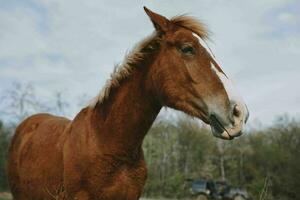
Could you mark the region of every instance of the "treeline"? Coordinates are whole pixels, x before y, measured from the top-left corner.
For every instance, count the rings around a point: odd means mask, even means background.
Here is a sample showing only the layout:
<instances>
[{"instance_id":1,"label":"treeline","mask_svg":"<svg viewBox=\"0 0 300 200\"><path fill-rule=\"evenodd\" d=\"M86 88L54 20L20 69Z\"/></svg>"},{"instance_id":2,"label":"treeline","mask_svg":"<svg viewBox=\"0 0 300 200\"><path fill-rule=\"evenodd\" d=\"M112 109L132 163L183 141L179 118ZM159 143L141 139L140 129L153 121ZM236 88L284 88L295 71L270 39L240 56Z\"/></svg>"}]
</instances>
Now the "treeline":
<instances>
[{"instance_id":1,"label":"treeline","mask_svg":"<svg viewBox=\"0 0 300 200\"><path fill-rule=\"evenodd\" d=\"M8 186L6 173L6 169L7 153L8 148L10 141L10 136L12 135L13 129L14 128L5 127L2 121L0 121L0 192L2 191L6 191L8 190Z\"/></svg>"},{"instance_id":2,"label":"treeline","mask_svg":"<svg viewBox=\"0 0 300 200\"><path fill-rule=\"evenodd\" d=\"M188 196L188 188L187 179L205 179L224 180L238 187L244 187L252 195L253 199L260 199L262 195L266 199L270 199L291 200L300 199L299 189L300 187L300 122L284 117L280 117L271 127L249 130L240 137L231 141L224 141L213 137L209 130L198 122L184 117L178 119L174 122L165 121L157 122L152 128L148 134L144 144L145 155L148 166L149 173L144 195L151 197L155 196L174 197L178 198Z\"/></svg>"},{"instance_id":3,"label":"treeline","mask_svg":"<svg viewBox=\"0 0 300 200\"><path fill-rule=\"evenodd\" d=\"M253 199L276 199L285 200L300 199L298 191L300 187L300 121L295 120L284 117L278 118L271 126L248 129L242 136L231 141L224 141L213 137L208 127L198 121L182 115L171 119L158 119L147 135L143 145L145 157L148 168L148 177L144 191L143 196L148 197L158 197L185 198L189 196L188 179L203 179L224 180L236 186L243 187L252 195ZM50 102L41 101L35 94L34 86L17 83L0 96L0 191L8 190L5 168L9 143L17 124L25 117L36 112L49 112L60 115L64 115L70 111L70 102L67 102L63 92L55 92ZM84 96L77 103L81 107L88 97Z\"/></svg>"}]
</instances>

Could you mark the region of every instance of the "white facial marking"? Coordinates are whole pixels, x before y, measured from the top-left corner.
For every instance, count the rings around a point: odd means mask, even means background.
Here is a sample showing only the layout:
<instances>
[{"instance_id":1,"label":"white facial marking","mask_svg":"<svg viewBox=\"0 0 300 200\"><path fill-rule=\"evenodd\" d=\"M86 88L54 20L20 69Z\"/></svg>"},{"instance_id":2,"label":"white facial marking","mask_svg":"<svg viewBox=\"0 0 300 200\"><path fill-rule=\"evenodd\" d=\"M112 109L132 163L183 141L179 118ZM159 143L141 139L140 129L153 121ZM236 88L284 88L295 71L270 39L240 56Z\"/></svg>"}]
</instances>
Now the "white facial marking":
<instances>
[{"instance_id":1,"label":"white facial marking","mask_svg":"<svg viewBox=\"0 0 300 200\"><path fill-rule=\"evenodd\" d=\"M212 58L215 57L211 50L205 41L195 33L192 33L194 37L195 36L197 38L202 47L204 47L209 54L210 54Z\"/></svg>"},{"instance_id":2,"label":"white facial marking","mask_svg":"<svg viewBox=\"0 0 300 200\"><path fill-rule=\"evenodd\" d=\"M199 44L210 54L211 60L212 58L211 65L212 71L216 73L216 74L219 78L223 86L231 105L240 108L238 109L242 112L241 114L237 116L233 116L234 118L234 123L229 123L231 124L224 126L225 130L221 133L218 133L214 126L211 126L213 134L217 137L220 137L224 139L232 139L232 138L240 135L244 125L248 117L248 111L246 106L243 100L239 94L237 92L233 84L227 77L224 73L218 70L214 63L215 63L219 66L217 62L215 61L215 57L211 50L205 41L195 33L192 33L194 37L198 38ZM220 111L219 107L215 107L214 105L218 105L213 103L210 106L213 112L219 110L221 115L222 111Z\"/></svg>"},{"instance_id":3,"label":"white facial marking","mask_svg":"<svg viewBox=\"0 0 300 200\"><path fill-rule=\"evenodd\" d=\"M216 74L217 74L221 81L224 87L229 99L232 100L239 102L242 102L242 100L240 96L239 96L234 88L234 87L231 81L221 72L217 69L213 63L212 61L211 63L211 67ZM211 50L205 41L195 33L192 33L198 40L202 47L204 47L208 53L210 53L212 59L215 58L215 57ZM215 60L214 61L217 63Z\"/></svg>"},{"instance_id":4,"label":"white facial marking","mask_svg":"<svg viewBox=\"0 0 300 200\"><path fill-rule=\"evenodd\" d=\"M242 100L240 96L236 91L236 89L234 89L233 83L221 72L217 69L213 63L212 61L211 63L211 67L216 74L217 74L221 81L224 87L229 99L238 102L242 102ZM208 46L206 42L200 37L195 33L192 33L198 40L202 47L203 46L205 48L208 53L210 53L212 59L215 58L215 57L211 50ZM217 63L215 60L214 61Z\"/></svg>"},{"instance_id":5,"label":"white facial marking","mask_svg":"<svg viewBox=\"0 0 300 200\"><path fill-rule=\"evenodd\" d=\"M243 107L241 108L244 115L246 111L246 107L245 109L244 106L243 100L239 94L238 94L236 89L235 89L234 85L231 80L230 80L221 72L217 69L213 62L211 62L211 67L212 69L217 75L221 81L223 85L228 97L230 101L234 101L235 103L240 104L238 105ZM243 120L245 120L244 118Z\"/></svg>"},{"instance_id":6,"label":"white facial marking","mask_svg":"<svg viewBox=\"0 0 300 200\"><path fill-rule=\"evenodd\" d=\"M242 120L244 122L245 122L247 113L248 112L243 100L239 94L237 92L232 82L226 77L224 73L220 72L216 67L212 61L211 63L211 67L212 69L217 75L221 81L229 99L231 101L237 104L240 108L243 113L242 116L244 116ZM206 49L206 51L210 54L211 58L212 59L213 59L216 64L215 57L211 50L205 41L195 33L192 33L194 37L196 37L198 40L201 46Z\"/></svg>"},{"instance_id":7,"label":"white facial marking","mask_svg":"<svg viewBox=\"0 0 300 200\"><path fill-rule=\"evenodd\" d=\"M237 98L240 98L238 94L237 94L231 81L221 72L217 69L213 62L211 62L211 67L213 70L217 75L221 81L230 100L231 99L237 100Z\"/></svg>"}]
</instances>

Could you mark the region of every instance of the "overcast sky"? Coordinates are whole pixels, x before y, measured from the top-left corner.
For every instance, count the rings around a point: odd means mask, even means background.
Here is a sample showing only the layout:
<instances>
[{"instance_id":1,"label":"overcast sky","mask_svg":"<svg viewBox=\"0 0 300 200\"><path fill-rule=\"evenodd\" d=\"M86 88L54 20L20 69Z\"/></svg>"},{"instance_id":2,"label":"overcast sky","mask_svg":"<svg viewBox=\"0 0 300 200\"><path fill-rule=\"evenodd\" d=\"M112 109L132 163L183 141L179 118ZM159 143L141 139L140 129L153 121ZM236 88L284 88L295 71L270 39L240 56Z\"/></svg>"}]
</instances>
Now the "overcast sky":
<instances>
[{"instance_id":1,"label":"overcast sky","mask_svg":"<svg viewBox=\"0 0 300 200\"><path fill-rule=\"evenodd\" d=\"M74 101L81 95L86 94L91 97L95 96L103 86L113 69L114 64L121 62L126 52L136 43L153 31L153 27L143 10L144 5L153 10L168 17L180 14L187 13L204 21L212 33L212 40L209 44L222 68L236 84L240 92L248 105L252 120L258 119L263 122L269 123L277 115L285 113L296 117L300 115L300 0L260 0L252 1L230 0L143 0L128 0L124 1L106 0L85 1L73 0L0 0L0 94L10 88L13 82L32 83L35 87L39 98L48 98L56 91L64 91L65 95L69 101ZM80 108L76 108L69 116L73 115Z\"/></svg>"}]
</instances>

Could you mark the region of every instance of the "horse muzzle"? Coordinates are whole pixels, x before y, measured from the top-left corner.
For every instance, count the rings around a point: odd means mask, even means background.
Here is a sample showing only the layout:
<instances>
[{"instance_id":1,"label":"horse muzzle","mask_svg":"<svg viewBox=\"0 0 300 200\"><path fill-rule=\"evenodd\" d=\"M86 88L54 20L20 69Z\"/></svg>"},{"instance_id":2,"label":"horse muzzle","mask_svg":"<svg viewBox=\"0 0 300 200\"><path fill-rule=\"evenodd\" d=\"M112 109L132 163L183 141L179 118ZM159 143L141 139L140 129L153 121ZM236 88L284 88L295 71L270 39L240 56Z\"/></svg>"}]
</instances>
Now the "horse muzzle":
<instances>
[{"instance_id":1,"label":"horse muzzle","mask_svg":"<svg viewBox=\"0 0 300 200\"><path fill-rule=\"evenodd\" d=\"M244 127L249 117L249 112L246 106L241 106L237 104L233 105L235 106L232 106L231 112L229 116L230 120L223 120L215 114L211 114L209 118L210 120L210 124L213 135L216 137L227 140L231 140L238 136L242 135ZM224 121L229 121L228 123L224 123Z\"/></svg>"}]
</instances>

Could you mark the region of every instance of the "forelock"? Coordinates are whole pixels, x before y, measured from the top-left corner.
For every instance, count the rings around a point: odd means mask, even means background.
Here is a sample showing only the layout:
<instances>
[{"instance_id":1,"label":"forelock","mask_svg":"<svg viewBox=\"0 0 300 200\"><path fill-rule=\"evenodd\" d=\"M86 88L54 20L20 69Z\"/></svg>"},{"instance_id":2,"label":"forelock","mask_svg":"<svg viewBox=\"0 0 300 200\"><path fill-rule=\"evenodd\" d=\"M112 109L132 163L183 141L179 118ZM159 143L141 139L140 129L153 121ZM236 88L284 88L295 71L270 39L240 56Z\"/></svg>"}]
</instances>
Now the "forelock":
<instances>
[{"instance_id":1,"label":"forelock","mask_svg":"<svg viewBox=\"0 0 300 200\"><path fill-rule=\"evenodd\" d=\"M193 17L185 15L180 15L178 16L172 17L170 21L174 24L176 25L187 29L198 35L200 37L205 40L208 39L210 34L205 24L203 23L199 20Z\"/></svg>"}]
</instances>

